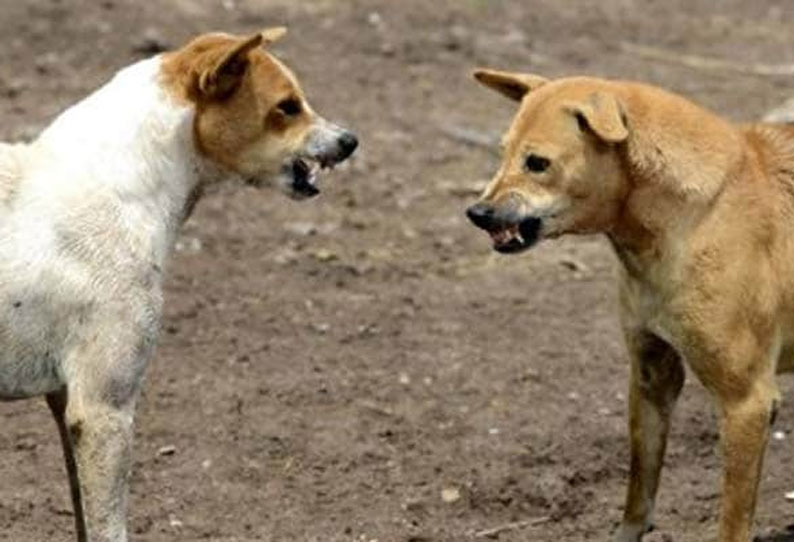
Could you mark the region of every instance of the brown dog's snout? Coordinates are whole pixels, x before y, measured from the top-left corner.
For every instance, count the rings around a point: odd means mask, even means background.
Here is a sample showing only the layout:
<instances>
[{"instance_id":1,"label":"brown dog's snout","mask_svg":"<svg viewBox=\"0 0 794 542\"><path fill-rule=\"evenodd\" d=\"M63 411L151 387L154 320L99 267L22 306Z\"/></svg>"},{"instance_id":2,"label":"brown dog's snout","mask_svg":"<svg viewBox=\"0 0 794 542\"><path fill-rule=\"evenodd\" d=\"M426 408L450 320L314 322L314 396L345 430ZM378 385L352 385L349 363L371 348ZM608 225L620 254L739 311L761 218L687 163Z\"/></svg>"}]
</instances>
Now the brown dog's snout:
<instances>
[{"instance_id":1,"label":"brown dog's snout","mask_svg":"<svg viewBox=\"0 0 794 542\"><path fill-rule=\"evenodd\" d=\"M496 209L490 204L482 202L478 202L467 209L466 214L470 221L476 226L487 231L494 229L497 224L496 215Z\"/></svg>"},{"instance_id":2,"label":"brown dog's snout","mask_svg":"<svg viewBox=\"0 0 794 542\"><path fill-rule=\"evenodd\" d=\"M476 226L486 231L494 241L494 249L502 253L516 253L532 247L541 238L542 220L534 216L521 214L511 207L498 206L481 201L468 208L466 212L468 218Z\"/></svg>"}]
</instances>

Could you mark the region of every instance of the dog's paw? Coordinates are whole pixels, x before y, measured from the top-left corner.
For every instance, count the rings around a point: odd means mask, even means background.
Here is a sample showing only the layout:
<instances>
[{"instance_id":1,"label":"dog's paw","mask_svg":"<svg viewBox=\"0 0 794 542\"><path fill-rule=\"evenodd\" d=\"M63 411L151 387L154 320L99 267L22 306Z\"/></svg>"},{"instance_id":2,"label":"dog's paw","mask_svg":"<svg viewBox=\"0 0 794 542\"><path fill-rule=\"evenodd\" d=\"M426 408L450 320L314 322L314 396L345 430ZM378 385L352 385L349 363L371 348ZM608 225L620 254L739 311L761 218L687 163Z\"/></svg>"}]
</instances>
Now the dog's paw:
<instances>
[{"instance_id":1,"label":"dog's paw","mask_svg":"<svg viewBox=\"0 0 794 542\"><path fill-rule=\"evenodd\" d=\"M621 524L612 542L641 542L644 535L654 530L653 524Z\"/></svg>"}]
</instances>

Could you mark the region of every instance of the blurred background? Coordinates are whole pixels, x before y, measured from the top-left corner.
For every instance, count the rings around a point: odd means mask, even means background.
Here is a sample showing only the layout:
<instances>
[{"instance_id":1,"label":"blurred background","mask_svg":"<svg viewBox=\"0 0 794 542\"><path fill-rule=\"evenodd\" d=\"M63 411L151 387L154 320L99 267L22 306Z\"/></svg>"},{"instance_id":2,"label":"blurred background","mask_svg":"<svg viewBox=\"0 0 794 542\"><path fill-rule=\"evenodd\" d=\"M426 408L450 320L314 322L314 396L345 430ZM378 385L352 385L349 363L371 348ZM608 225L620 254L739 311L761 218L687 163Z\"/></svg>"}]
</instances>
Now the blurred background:
<instances>
[{"instance_id":1,"label":"blurred background","mask_svg":"<svg viewBox=\"0 0 794 542\"><path fill-rule=\"evenodd\" d=\"M316 110L356 130L363 144L351 164L326 177L321 198L298 204L276 192L226 184L211 191L185 226L169 271L163 335L139 408L131 506L131 540L431 542L607 540L620 517L628 463L626 421L627 362L617 323L613 256L602 238L564 239L511 259L492 254L487 237L466 224L463 213L497 167L496 143L514 112L514 105L470 81L471 68L485 66L557 76L583 73L644 80L678 91L731 118L752 121L794 94L794 3L787 0L603 0L599 2L542 0L146 0L0 0L0 139L21 140L33 138L59 112L134 61L180 45L196 33L215 30L243 33L286 23L291 31L273 50L295 70ZM42 400L0 405L0 541L72 541L71 507L56 429ZM706 393L690 376L675 422L657 510L658 531L649 540L695 542L715 537L719 474L715 418ZM793 541L794 505L783 496L794 489L794 408L785 401L768 454L758 512L760 541ZM794 397L794 385L790 377L782 379L783 397Z\"/></svg>"}]
</instances>

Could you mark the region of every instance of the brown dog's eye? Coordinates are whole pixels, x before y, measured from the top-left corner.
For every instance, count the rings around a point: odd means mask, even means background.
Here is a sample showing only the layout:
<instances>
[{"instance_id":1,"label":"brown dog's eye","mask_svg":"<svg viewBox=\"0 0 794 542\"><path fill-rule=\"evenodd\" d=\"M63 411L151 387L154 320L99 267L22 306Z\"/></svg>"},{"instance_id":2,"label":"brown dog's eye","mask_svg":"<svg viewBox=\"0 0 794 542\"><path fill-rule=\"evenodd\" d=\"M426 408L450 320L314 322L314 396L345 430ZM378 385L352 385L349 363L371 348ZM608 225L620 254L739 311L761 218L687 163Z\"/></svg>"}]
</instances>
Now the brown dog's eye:
<instances>
[{"instance_id":1,"label":"brown dog's eye","mask_svg":"<svg viewBox=\"0 0 794 542\"><path fill-rule=\"evenodd\" d=\"M551 163L549 159L539 156L535 154L531 154L526 157L525 163L525 167L527 171L535 173L541 173L547 170Z\"/></svg>"},{"instance_id":2,"label":"brown dog's eye","mask_svg":"<svg viewBox=\"0 0 794 542\"><path fill-rule=\"evenodd\" d=\"M302 106L301 102L297 99L293 98L288 99L284 100L277 105L278 110L286 116L291 117L299 115L302 111Z\"/></svg>"}]
</instances>

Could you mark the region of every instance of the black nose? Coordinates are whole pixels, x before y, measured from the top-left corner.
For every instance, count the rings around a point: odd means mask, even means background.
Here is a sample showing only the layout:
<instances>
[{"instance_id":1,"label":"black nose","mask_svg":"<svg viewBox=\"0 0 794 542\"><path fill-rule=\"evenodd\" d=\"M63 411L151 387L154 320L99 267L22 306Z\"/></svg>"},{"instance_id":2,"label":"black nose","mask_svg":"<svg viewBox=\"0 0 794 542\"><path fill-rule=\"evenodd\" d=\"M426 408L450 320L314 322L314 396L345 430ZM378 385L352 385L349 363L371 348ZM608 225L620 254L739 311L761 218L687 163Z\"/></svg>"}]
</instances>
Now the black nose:
<instances>
[{"instance_id":1,"label":"black nose","mask_svg":"<svg viewBox=\"0 0 794 542\"><path fill-rule=\"evenodd\" d=\"M344 132L339 138L338 142L341 150L340 157L340 161L345 159L352 155L358 146L359 143L357 137L351 132Z\"/></svg>"},{"instance_id":2,"label":"black nose","mask_svg":"<svg viewBox=\"0 0 794 542\"><path fill-rule=\"evenodd\" d=\"M495 209L487 204L481 202L473 205L467 209L466 214L471 222L478 227L487 230L492 229L494 223Z\"/></svg>"}]
</instances>

